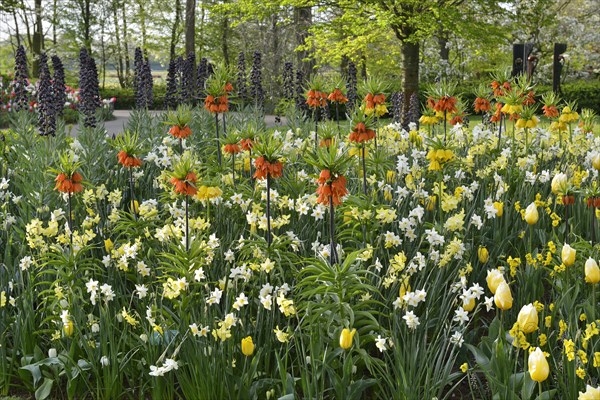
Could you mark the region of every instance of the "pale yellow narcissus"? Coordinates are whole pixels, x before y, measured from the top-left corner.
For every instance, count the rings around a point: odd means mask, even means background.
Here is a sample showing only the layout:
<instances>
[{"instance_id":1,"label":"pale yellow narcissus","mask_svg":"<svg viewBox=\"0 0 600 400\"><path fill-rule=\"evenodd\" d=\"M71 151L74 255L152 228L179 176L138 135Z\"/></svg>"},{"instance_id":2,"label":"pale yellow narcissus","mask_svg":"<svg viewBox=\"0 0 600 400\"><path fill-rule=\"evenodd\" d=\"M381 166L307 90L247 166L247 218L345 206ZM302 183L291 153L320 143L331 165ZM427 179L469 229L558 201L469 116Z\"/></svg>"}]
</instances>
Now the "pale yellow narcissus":
<instances>
[{"instance_id":1,"label":"pale yellow narcissus","mask_svg":"<svg viewBox=\"0 0 600 400\"><path fill-rule=\"evenodd\" d=\"M528 361L528 369L530 376L532 380L540 383L544 381L548 378L549 372L549 365L544 354L538 346L529 356Z\"/></svg>"},{"instance_id":2,"label":"pale yellow narcissus","mask_svg":"<svg viewBox=\"0 0 600 400\"><path fill-rule=\"evenodd\" d=\"M575 261L576 255L576 250L567 244L564 244L564 245L561 252L561 256L563 264L568 267L573 265Z\"/></svg>"},{"instance_id":3,"label":"pale yellow narcissus","mask_svg":"<svg viewBox=\"0 0 600 400\"><path fill-rule=\"evenodd\" d=\"M492 293L493 294L495 294L499 285L503 282L505 282L505 280L503 274L497 269L492 270L488 271L487 275L486 280L488 287Z\"/></svg>"},{"instance_id":4,"label":"pale yellow narcissus","mask_svg":"<svg viewBox=\"0 0 600 400\"><path fill-rule=\"evenodd\" d=\"M510 288L507 283L504 281L498 285L494 298L494 302L497 307L502 310L506 311L512 307L513 299Z\"/></svg>"},{"instance_id":5,"label":"pale yellow narcissus","mask_svg":"<svg viewBox=\"0 0 600 400\"><path fill-rule=\"evenodd\" d=\"M537 207L534 201L526 208L525 213L525 220L529 225L533 225L537 223L539 219L539 216L537 208Z\"/></svg>"},{"instance_id":6,"label":"pale yellow narcissus","mask_svg":"<svg viewBox=\"0 0 600 400\"><path fill-rule=\"evenodd\" d=\"M104 244L106 252L109 253L111 252L114 247L114 245L111 239L110 238L105 240L104 239Z\"/></svg>"},{"instance_id":7,"label":"pale yellow narcissus","mask_svg":"<svg viewBox=\"0 0 600 400\"><path fill-rule=\"evenodd\" d=\"M253 354L255 347L251 336L247 336L247 337L242 339L241 344L242 353L246 356L250 356Z\"/></svg>"},{"instance_id":8,"label":"pale yellow narcissus","mask_svg":"<svg viewBox=\"0 0 600 400\"><path fill-rule=\"evenodd\" d=\"M487 262L489 258L489 253L486 247L482 246L480 246L477 253L479 261L483 264L487 263Z\"/></svg>"},{"instance_id":9,"label":"pale yellow narcissus","mask_svg":"<svg viewBox=\"0 0 600 400\"><path fill-rule=\"evenodd\" d=\"M353 338L356 333L356 329L352 329L352 331L351 332L348 328L344 328L341 333L340 336L340 347L344 349L344 350L348 349L352 346Z\"/></svg>"},{"instance_id":10,"label":"pale yellow narcissus","mask_svg":"<svg viewBox=\"0 0 600 400\"><path fill-rule=\"evenodd\" d=\"M587 283L596 284L600 281L600 269L596 261L592 258L588 258L585 264L585 270L584 268L585 276L585 280Z\"/></svg>"},{"instance_id":11,"label":"pale yellow narcissus","mask_svg":"<svg viewBox=\"0 0 600 400\"><path fill-rule=\"evenodd\" d=\"M517 321L521 330L525 333L531 333L538 329L538 315L537 310L534 305L530 303L530 304L523 306L518 315Z\"/></svg>"},{"instance_id":12,"label":"pale yellow narcissus","mask_svg":"<svg viewBox=\"0 0 600 400\"><path fill-rule=\"evenodd\" d=\"M475 298L473 297L469 297L465 299L464 298L462 307L464 311L469 312L470 312L475 308L476 304Z\"/></svg>"}]
</instances>

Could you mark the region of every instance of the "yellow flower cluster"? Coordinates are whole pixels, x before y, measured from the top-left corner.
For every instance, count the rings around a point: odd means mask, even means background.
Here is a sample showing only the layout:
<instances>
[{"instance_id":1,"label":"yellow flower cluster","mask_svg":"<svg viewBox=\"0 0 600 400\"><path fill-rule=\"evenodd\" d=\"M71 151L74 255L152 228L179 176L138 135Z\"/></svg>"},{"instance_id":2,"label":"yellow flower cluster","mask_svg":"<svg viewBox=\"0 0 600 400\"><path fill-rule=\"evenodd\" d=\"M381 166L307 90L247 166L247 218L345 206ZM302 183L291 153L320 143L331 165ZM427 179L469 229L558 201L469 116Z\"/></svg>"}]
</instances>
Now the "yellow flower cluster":
<instances>
[{"instance_id":1,"label":"yellow flower cluster","mask_svg":"<svg viewBox=\"0 0 600 400\"><path fill-rule=\"evenodd\" d=\"M566 123L570 123L575 122L579 119L579 115L576 111L572 111L570 107L567 106L562 109L561 115L559 117L559 122Z\"/></svg>"},{"instance_id":2,"label":"yellow flower cluster","mask_svg":"<svg viewBox=\"0 0 600 400\"><path fill-rule=\"evenodd\" d=\"M529 119L520 118L515 124L516 129L517 128L534 128L538 126L539 120L536 116L533 116Z\"/></svg>"},{"instance_id":3,"label":"yellow flower cluster","mask_svg":"<svg viewBox=\"0 0 600 400\"><path fill-rule=\"evenodd\" d=\"M195 198L201 201L204 201L213 199L221 197L222 193L222 191L219 187L215 187L205 186L203 185L197 188L197 192L195 196Z\"/></svg>"},{"instance_id":4,"label":"yellow flower cluster","mask_svg":"<svg viewBox=\"0 0 600 400\"><path fill-rule=\"evenodd\" d=\"M426 156L426 158L430 161L429 170L432 171L441 171L444 164L453 160L454 158L454 154L452 150L448 149L430 149Z\"/></svg>"}]
</instances>

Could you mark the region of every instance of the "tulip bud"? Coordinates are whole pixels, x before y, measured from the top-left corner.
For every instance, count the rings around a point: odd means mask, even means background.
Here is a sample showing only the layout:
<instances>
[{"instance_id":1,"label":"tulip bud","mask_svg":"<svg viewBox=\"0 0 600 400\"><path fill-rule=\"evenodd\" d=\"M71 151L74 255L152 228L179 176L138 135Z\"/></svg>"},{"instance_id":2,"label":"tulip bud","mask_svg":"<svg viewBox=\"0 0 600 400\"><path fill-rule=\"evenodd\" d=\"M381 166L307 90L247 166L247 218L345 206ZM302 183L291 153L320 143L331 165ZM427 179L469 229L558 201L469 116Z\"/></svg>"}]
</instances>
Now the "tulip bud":
<instances>
[{"instance_id":1,"label":"tulip bud","mask_svg":"<svg viewBox=\"0 0 600 400\"><path fill-rule=\"evenodd\" d=\"M356 329L352 329L352 331L351 332L348 328L344 328L341 333L340 336L340 347L344 349L348 349L352 346L353 338L356 333Z\"/></svg>"},{"instance_id":2,"label":"tulip bud","mask_svg":"<svg viewBox=\"0 0 600 400\"><path fill-rule=\"evenodd\" d=\"M489 253L486 247L480 246L477 253L479 261L483 264L487 263L487 262L489 258Z\"/></svg>"},{"instance_id":3,"label":"tulip bud","mask_svg":"<svg viewBox=\"0 0 600 400\"><path fill-rule=\"evenodd\" d=\"M517 320L519 326L524 333L531 333L538 329L538 314L536 308L530 302L530 304L523 306L518 315Z\"/></svg>"},{"instance_id":4,"label":"tulip bud","mask_svg":"<svg viewBox=\"0 0 600 400\"><path fill-rule=\"evenodd\" d=\"M63 328L64 335L67 337L71 337L73 335L74 331L74 326L73 322L69 320L68 322L64 323Z\"/></svg>"},{"instance_id":5,"label":"tulip bud","mask_svg":"<svg viewBox=\"0 0 600 400\"><path fill-rule=\"evenodd\" d=\"M474 297L470 297L463 300L463 304L462 306L463 310L467 312L471 312L475 307L476 306L476 302Z\"/></svg>"},{"instance_id":6,"label":"tulip bud","mask_svg":"<svg viewBox=\"0 0 600 400\"><path fill-rule=\"evenodd\" d=\"M537 223L539 219L539 216L535 202L533 202L526 208L525 213L525 220L529 225L533 225Z\"/></svg>"},{"instance_id":7,"label":"tulip bud","mask_svg":"<svg viewBox=\"0 0 600 400\"><path fill-rule=\"evenodd\" d=\"M561 195L565 193L566 193L567 189L568 181L567 175L563 173L559 173L554 176L554 177L551 184L551 188L552 192L556 195Z\"/></svg>"},{"instance_id":8,"label":"tulip bud","mask_svg":"<svg viewBox=\"0 0 600 400\"><path fill-rule=\"evenodd\" d=\"M492 293L493 294L495 294L500 283L505 282L503 275L498 269L496 269L488 271L487 275L486 280L488 287Z\"/></svg>"},{"instance_id":9,"label":"tulip bud","mask_svg":"<svg viewBox=\"0 0 600 400\"><path fill-rule=\"evenodd\" d=\"M600 153L597 153L596 155L592 157L592 164L593 168L599 171L600 171Z\"/></svg>"},{"instance_id":10,"label":"tulip bud","mask_svg":"<svg viewBox=\"0 0 600 400\"><path fill-rule=\"evenodd\" d=\"M597 263L594 259L590 258L586 261L585 266L585 281L592 284L596 284L596 283L600 282L600 269Z\"/></svg>"},{"instance_id":11,"label":"tulip bud","mask_svg":"<svg viewBox=\"0 0 600 400\"><path fill-rule=\"evenodd\" d=\"M250 356L253 354L255 347L251 336L247 336L247 337L242 339L241 343L242 353L246 356Z\"/></svg>"},{"instance_id":12,"label":"tulip bud","mask_svg":"<svg viewBox=\"0 0 600 400\"><path fill-rule=\"evenodd\" d=\"M568 244L564 244L561 252L561 256L563 264L568 267L573 265L575 261L576 255L576 250L571 247Z\"/></svg>"},{"instance_id":13,"label":"tulip bud","mask_svg":"<svg viewBox=\"0 0 600 400\"><path fill-rule=\"evenodd\" d=\"M495 305L502 310L509 310L512 306L513 300L510 288L507 283L504 281L498 285L494 298Z\"/></svg>"},{"instance_id":14,"label":"tulip bud","mask_svg":"<svg viewBox=\"0 0 600 400\"><path fill-rule=\"evenodd\" d=\"M104 239L104 244L106 252L109 253L111 252L114 247L114 245L111 239L110 238L105 240Z\"/></svg>"},{"instance_id":15,"label":"tulip bud","mask_svg":"<svg viewBox=\"0 0 600 400\"><path fill-rule=\"evenodd\" d=\"M528 369L530 376L532 380L540 383L546 380L549 374L549 365L544 354L538 346L529 356L528 361Z\"/></svg>"}]
</instances>

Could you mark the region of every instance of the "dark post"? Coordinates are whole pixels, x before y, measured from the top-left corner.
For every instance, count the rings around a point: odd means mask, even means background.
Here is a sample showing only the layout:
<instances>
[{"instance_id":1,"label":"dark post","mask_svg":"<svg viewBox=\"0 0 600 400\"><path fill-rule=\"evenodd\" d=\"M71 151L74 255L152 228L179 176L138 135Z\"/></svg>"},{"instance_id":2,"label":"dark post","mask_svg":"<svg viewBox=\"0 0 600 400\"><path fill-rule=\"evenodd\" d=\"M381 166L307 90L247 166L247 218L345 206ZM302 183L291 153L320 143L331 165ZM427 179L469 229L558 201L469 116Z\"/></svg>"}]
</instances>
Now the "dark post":
<instances>
[{"instance_id":1,"label":"dark post","mask_svg":"<svg viewBox=\"0 0 600 400\"><path fill-rule=\"evenodd\" d=\"M515 43L517 44L513 44L513 67L511 75L513 77L520 75L524 72L524 61L525 45L520 43Z\"/></svg>"},{"instance_id":2,"label":"dark post","mask_svg":"<svg viewBox=\"0 0 600 400\"><path fill-rule=\"evenodd\" d=\"M563 54L567 48L567 44L558 43L554 43L553 62L553 90L556 94L560 92L560 77L563 66L565 60Z\"/></svg>"}]
</instances>

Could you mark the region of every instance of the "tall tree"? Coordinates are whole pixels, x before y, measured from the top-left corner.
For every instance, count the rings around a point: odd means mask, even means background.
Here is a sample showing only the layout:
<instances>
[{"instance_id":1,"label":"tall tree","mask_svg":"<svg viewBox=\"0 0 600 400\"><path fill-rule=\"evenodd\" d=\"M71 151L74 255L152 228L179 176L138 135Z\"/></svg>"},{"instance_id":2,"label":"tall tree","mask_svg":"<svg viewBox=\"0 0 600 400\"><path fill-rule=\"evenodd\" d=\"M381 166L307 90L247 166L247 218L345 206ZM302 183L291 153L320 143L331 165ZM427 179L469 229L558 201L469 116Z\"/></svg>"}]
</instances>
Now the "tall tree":
<instances>
[{"instance_id":1,"label":"tall tree","mask_svg":"<svg viewBox=\"0 0 600 400\"><path fill-rule=\"evenodd\" d=\"M196 0L186 0L185 28L185 53L189 54L190 52L195 53L195 16Z\"/></svg>"},{"instance_id":2,"label":"tall tree","mask_svg":"<svg viewBox=\"0 0 600 400\"><path fill-rule=\"evenodd\" d=\"M40 58L42 54L43 43L44 41L43 37L42 18L42 0L34 0L34 8L35 20L33 33L32 48L33 58L32 69L32 73L33 77L39 77L40 65Z\"/></svg>"}]
</instances>

